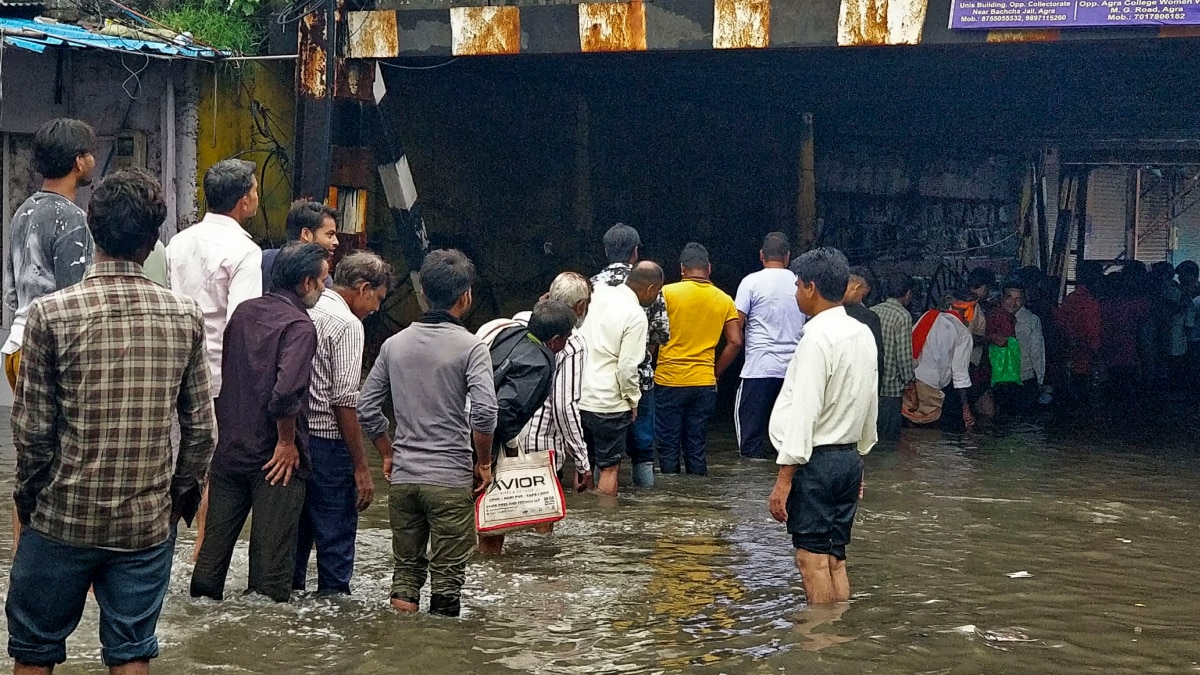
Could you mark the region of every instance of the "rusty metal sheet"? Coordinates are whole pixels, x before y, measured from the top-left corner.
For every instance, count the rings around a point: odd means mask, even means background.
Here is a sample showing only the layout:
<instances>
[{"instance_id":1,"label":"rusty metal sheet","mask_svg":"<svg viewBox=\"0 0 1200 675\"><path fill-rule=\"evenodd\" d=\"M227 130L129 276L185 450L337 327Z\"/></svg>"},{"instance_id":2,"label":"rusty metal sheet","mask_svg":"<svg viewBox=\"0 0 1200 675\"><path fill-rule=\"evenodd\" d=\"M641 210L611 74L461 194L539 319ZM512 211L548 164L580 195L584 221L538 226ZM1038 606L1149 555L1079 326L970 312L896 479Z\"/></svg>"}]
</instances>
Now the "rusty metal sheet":
<instances>
[{"instance_id":1,"label":"rusty metal sheet","mask_svg":"<svg viewBox=\"0 0 1200 675\"><path fill-rule=\"evenodd\" d=\"M348 37L347 54L348 58L389 58L399 56L399 35L396 11L377 11L352 11L347 14Z\"/></svg>"},{"instance_id":2,"label":"rusty metal sheet","mask_svg":"<svg viewBox=\"0 0 1200 675\"><path fill-rule=\"evenodd\" d=\"M842 46L920 44L929 0L842 0L838 30L838 44Z\"/></svg>"},{"instance_id":3,"label":"rusty metal sheet","mask_svg":"<svg viewBox=\"0 0 1200 675\"><path fill-rule=\"evenodd\" d=\"M642 0L635 0L631 2L597 3L579 3L579 24L581 52L593 52L642 51L647 50L645 9Z\"/></svg>"},{"instance_id":4,"label":"rusty metal sheet","mask_svg":"<svg viewBox=\"0 0 1200 675\"><path fill-rule=\"evenodd\" d=\"M452 53L456 56L510 54L516 54L520 52L521 35L520 30L520 9L516 6L483 6L479 7L453 7L450 12L452 40Z\"/></svg>"},{"instance_id":5,"label":"rusty metal sheet","mask_svg":"<svg viewBox=\"0 0 1200 675\"><path fill-rule=\"evenodd\" d=\"M324 12L312 12L301 19L299 23L297 80L298 92L303 96L322 98L326 95L328 61L325 46L327 42L326 31L326 16Z\"/></svg>"},{"instance_id":6,"label":"rusty metal sheet","mask_svg":"<svg viewBox=\"0 0 1200 675\"><path fill-rule=\"evenodd\" d=\"M715 0L714 7L713 48L718 49L763 48L769 47L771 0Z\"/></svg>"},{"instance_id":7,"label":"rusty metal sheet","mask_svg":"<svg viewBox=\"0 0 1200 675\"><path fill-rule=\"evenodd\" d=\"M986 42L991 43L1036 42L1054 42L1059 40L1061 35L1060 31L1056 29L1043 29L1041 30L996 30L987 32Z\"/></svg>"}]
</instances>

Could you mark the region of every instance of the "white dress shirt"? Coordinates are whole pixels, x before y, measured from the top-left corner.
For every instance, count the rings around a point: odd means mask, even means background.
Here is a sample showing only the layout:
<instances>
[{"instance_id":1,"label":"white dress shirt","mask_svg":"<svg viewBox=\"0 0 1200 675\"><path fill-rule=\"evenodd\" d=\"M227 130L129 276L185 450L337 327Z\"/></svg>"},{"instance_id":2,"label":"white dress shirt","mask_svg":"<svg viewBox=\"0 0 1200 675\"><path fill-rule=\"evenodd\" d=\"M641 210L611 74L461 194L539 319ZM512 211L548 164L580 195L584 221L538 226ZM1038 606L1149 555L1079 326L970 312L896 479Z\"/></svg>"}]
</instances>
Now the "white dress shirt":
<instances>
[{"instance_id":1,"label":"white dress shirt","mask_svg":"<svg viewBox=\"0 0 1200 675\"><path fill-rule=\"evenodd\" d=\"M637 408L641 395L638 368L645 357L648 323L645 312L633 290L626 285L609 286L601 284L595 287L587 318L579 331L589 348L584 370L580 403L580 410L601 414L629 412Z\"/></svg>"},{"instance_id":2,"label":"white dress shirt","mask_svg":"<svg viewBox=\"0 0 1200 675\"><path fill-rule=\"evenodd\" d=\"M192 298L198 302L204 315L208 358L215 397L220 394L223 334L228 320L240 302L263 296L261 264L262 253L249 234L234 220L226 216L209 213L199 222L176 234L167 245L167 260L171 290Z\"/></svg>"},{"instance_id":3,"label":"white dress shirt","mask_svg":"<svg viewBox=\"0 0 1200 675\"><path fill-rule=\"evenodd\" d=\"M1015 332L1019 344L1021 356L1021 377L1023 382L1036 378L1039 384L1044 382L1046 367L1046 360L1044 336L1042 325L1039 317L1027 308L1023 307L1015 315Z\"/></svg>"},{"instance_id":4,"label":"white dress shirt","mask_svg":"<svg viewBox=\"0 0 1200 675\"><path fill-rule=\"evenodd\" d=\"M955 389L968 389L971 385L969 370L972 358L973 342L972 334L957 317L949 313L941 312L929 332L914 373L916 379L941 391L953 382Z\"/></svg>"},{"instance_id":5,"label":"white dress shirt","mask_svg":"<svg viewBox=\"0 0 1200 675\"><path fill-rule=\"evenodd\" d=\"M770 440L778 450L778 465L807 464L815 446L855 444L860 454L867 454L877 441L878 392L877 351L873 335L866 325L848 316L841 306L820 313L805 322L804 333L788 367L781 392L774 406L769 425Z\"/></svg>"}]
</instances>

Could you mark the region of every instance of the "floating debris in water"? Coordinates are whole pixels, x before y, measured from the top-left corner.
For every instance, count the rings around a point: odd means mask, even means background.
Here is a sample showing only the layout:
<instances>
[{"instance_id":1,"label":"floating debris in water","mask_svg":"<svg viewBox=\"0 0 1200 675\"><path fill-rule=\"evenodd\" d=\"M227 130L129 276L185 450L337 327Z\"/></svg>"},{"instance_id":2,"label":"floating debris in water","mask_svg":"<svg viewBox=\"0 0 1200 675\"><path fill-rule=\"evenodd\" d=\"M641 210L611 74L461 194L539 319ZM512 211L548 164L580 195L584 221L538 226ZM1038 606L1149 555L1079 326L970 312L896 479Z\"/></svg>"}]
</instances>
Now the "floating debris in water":
<instances>
[{"instance_id":1,"label":"floating debris in water","mask_svg":"<svg viewBox=\"0 0 1200 675\"><path fill-rule=\"evenodd\" d=\"M1019 571L1015 572L1006 574L1007 577L1014 579L1032 578L1033 575L1027 571Z\"/></svg>"}]
</instances>

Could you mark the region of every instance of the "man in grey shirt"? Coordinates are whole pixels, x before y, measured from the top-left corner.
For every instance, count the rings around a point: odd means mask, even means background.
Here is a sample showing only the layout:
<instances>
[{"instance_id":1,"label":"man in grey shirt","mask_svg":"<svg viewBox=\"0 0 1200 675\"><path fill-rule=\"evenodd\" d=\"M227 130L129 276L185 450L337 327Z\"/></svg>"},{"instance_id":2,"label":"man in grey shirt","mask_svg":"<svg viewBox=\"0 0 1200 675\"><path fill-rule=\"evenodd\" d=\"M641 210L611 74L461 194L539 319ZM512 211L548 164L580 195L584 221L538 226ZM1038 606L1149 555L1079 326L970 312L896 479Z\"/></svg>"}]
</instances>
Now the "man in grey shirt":
<instances>
[{"instance_id":1,"label":"man in grey shirt","mask_svg":"<svg viewBox=\"0 0 1200 675\"><path fill-rule=\"evenodd\" d=\"M28 198L16 211L12 220L11 245L5 248L6 263L3 275L4 305L15 314L10 334L2 349L9 384L15 389L26 316L34 300L80 282L92 260L93 246L84 211L73 202L78 188L89 185L96 161L93 155L96 139L92 127L77 119L61 118L44 123L36 132L33 145L34 166L43 179L42 188Z\"/></svg>"},{"instance_id":2,"label":"man in grey shirt","mask_svg":"<svg viewBox=\"0 0 1200 675\"><path fill-rule=\"evenodd\" d=\"M459 616L466 565L475 549L474 495L491 482L491 448L498 415L490 354L487 346L464 327L460 318L470 309L475 271L472 262L458 250L436 250L425 258L419 280L430 309L417 321L385 342L361 392L358 413L363 428L383 457L384 471L390 483L389 505L395 563L391 591L391 605L401 612L416 612L428 571L431 588L430 614ZM390 393L395 415L394 442L388 438L388 422L383 412L383 402Z\"/></svg>"}]
</instances>

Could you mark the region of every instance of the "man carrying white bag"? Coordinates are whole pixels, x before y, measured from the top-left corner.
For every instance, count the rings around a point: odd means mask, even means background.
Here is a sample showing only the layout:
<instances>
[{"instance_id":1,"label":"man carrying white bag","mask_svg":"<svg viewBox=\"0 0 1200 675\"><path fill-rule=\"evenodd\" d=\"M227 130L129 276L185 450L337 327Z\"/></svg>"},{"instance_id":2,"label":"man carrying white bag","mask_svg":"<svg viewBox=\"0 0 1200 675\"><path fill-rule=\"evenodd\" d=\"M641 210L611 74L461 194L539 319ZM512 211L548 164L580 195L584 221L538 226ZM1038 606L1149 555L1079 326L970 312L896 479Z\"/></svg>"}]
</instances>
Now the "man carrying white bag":
<instances>
[{"instance_id":1,"label":"man carrying white bag","mask_svg":"<svg viewBox=\"0 0 1200 675\"><path fill-rule=\"evenodd\" d=\"M552 453L526 453L518 447L517 438L527 423L542 407L550 392L554 376L555 355L565 347L576 322L576 312L566 303L544 298L535 307L526 327L515 321L498 321L485 325L477 335L489 345L498 405L498 418L493 449L493 480L476 503L476 522L481 553L499 554L502 550L505 533L559 520L565 516L565 501L558 479Z\"/></svg>"}]
</instances>

